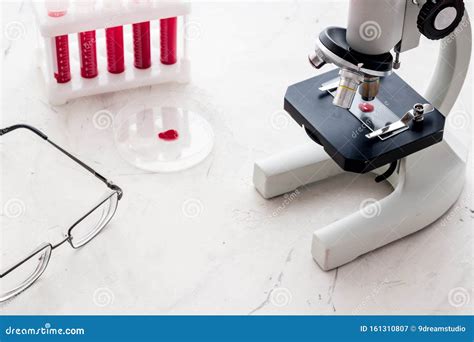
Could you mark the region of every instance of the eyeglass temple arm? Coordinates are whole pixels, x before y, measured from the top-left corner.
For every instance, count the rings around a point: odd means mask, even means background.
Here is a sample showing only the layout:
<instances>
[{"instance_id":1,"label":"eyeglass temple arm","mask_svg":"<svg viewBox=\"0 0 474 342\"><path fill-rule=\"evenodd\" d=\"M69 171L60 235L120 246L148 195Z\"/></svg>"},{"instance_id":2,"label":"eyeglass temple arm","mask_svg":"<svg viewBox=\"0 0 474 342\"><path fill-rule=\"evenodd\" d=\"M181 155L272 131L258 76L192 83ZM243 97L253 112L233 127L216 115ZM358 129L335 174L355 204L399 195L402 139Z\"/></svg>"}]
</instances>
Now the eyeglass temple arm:
<instances>
[{"instance_id":1,"label":"eyeglass temple arm","mask_svg":"<svg viewBox=\"0 0 474 342\"><path fill-rule=\"evenodd\" d=\"M24 124L17 124L6 128L0 129L0 136L1 136L17 129L22 128L26 129L34 133L49 143L54 147L74 161L81 166L87 170L97 178L106 184L107 187L113 190L118 192L119 199L121 199L123 192L121 188L112 182L108 180L103 176L97 172L92 168L83 162L61 147L56 144L52 141L42 132L36 128L32 126Z\"/></svg>"}]
</instances>

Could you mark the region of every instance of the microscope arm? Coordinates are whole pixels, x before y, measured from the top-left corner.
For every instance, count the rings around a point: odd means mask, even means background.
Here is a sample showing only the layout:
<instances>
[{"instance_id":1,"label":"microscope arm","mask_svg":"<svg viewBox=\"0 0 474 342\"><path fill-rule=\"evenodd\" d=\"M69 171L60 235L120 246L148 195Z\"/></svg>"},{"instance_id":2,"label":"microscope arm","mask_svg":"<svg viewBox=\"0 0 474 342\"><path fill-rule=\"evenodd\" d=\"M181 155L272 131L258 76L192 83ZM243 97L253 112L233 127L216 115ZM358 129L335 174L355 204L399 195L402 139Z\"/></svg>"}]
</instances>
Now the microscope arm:
<instances>
[{"instance_id":1,"label":"microscope arm","mask_svg":"<svg viewBox=\"0 0 474 342\"><path fill-rule=\"evenodd\" d=\"M467 10L464 16L456 31L441 41L438 59L434 73L425 94L425 98L442 113L447 116L456 101L465 81L468 72L472 48L472 34L469 16Z\"/></svg>"}]
</instances>

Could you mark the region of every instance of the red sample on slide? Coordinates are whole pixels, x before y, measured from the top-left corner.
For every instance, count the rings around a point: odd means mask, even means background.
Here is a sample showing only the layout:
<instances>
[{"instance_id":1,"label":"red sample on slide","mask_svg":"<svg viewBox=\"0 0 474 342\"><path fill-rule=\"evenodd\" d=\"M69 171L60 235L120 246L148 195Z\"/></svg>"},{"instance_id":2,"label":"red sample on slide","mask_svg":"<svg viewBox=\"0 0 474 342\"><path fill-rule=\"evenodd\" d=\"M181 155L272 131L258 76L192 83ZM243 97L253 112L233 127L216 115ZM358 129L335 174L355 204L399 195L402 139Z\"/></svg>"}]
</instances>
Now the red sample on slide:
<instances>
[{"instance_id":1,"label":"red sample on slide","mask_svg":"<svg viewBox=\"0 0 474 342\"><path fill-rule=\"evenodd\" d=\"M360 103L359 106L358 106L361 111L365 113L373 112L374 111L374 107L371 103L363 102L365 103Z\"/></svg>"}]
</instances>

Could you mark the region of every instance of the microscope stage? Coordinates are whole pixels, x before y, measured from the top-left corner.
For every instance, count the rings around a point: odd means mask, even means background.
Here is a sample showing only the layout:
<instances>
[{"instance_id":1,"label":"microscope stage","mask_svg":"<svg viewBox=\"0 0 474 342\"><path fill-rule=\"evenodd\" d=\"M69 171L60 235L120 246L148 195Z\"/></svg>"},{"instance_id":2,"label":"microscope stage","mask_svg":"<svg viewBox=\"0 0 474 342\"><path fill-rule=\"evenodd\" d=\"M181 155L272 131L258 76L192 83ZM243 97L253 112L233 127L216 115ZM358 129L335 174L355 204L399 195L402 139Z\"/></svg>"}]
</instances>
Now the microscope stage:
<instances>
[{"instance_id":1,"label":"microscope stage","mask_svg":"<svg viewBox=\"0 0 474 342\"><path fill-rule=\"evenodd\" d=\"M359 173L365 173L395 161L442 141L445 121L444 116L436 109L424 117L422 129L416 130L410 128L387 139L382 140L378 138L368 139L365 135L372 131L349 111L332 104L333 96L326 91L320 91L319 86L338 77L338 68L321 75L296 84L289 87L285 96L284 108L298 124L304 127L311 138L323 146L325 150L343 170ZM400 118L417 103L424 103L428 102L397 75L393 74L387 77L381 78L380 90L377 98L383 105Z\"/></svg>"}]
</instances>

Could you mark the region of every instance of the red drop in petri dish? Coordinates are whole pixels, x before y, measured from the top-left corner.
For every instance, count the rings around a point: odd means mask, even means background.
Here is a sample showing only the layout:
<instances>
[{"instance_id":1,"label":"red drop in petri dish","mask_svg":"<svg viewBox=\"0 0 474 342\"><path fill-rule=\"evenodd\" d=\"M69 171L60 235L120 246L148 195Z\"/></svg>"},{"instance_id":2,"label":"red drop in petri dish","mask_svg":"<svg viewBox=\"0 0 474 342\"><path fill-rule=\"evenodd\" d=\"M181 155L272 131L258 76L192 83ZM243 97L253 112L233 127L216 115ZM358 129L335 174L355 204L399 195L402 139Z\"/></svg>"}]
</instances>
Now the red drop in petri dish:
<instances>
[{"instance_id":1,"label":"red drop in petri dish","mask_svg":"<svg viewBox=\"0 0 474 342\"><path fill-rule=\"evenodd\" d=\"M179 134L177 130L176 130L173 129L162 132L161 131L158 135L158 138L165 141L174 141L178 139L179 138Z\"/></svg>"}]
</instances>

